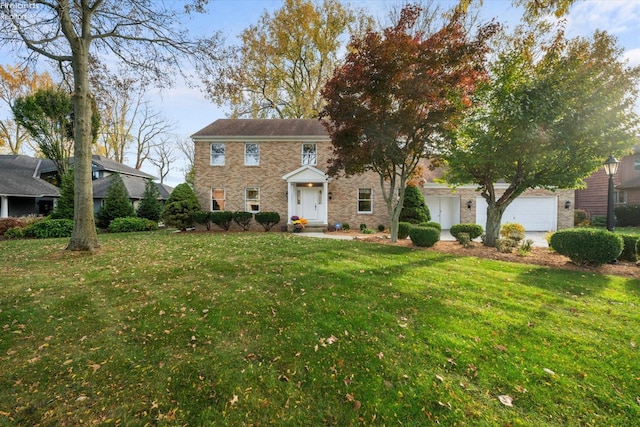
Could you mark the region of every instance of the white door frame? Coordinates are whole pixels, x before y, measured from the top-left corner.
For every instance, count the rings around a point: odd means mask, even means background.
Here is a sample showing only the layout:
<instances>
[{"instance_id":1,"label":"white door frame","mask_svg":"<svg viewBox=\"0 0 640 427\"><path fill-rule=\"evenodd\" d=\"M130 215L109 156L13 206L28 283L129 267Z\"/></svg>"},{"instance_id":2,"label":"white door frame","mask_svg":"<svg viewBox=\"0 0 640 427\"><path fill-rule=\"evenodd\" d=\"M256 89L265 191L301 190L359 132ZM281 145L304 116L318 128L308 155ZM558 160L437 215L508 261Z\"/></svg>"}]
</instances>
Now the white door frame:
<instances>
[{"instance_id":1,"label":"white door frame","mask_svg":"<svg viewBox=\"0 0 640 427\"><path fill-rule=\"evenodd\" d=\"M305 187L318 189L322 188L319 202L317 206L317 219L309 221L309 224L326 226L328 222L328 183L330 179L325 173L314 167L309 165L305 165L283 176L283 179L287 181L288 216L287 220L287 224L291 224L291 217L295 215L299 216L298 202L302 203L302 192ZM298 198L298 190L301 190L300 197L300 201Z\"/></svg>"}]
</instances>

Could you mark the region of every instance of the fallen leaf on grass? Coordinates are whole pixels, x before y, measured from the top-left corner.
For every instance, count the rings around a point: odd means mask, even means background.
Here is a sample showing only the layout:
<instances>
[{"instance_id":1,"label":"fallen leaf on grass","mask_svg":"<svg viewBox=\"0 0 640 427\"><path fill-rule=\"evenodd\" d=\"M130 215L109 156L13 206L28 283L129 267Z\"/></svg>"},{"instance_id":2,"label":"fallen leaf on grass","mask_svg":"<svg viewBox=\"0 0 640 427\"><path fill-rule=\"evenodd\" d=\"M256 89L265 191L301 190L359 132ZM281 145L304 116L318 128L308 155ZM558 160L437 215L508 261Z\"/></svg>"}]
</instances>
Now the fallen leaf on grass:
<instances>
[{"instance_id":1,"label":"fallen leaf on grass","mask_svg":"<svg viewBox=\"0 0 640 427\"><path fill-rule=\"evenodd\" d=\"M234 394L232 398L229 402L231 405L235 405L239 400L238 396Z\"/></svg>"},{"instance_id":2,"label":"fallen leaf on grass","mask_svg":"<svg viewBox=\"0 0 640 427\"><path fill-rule=\"evenodd\" d=\"M512 401L513 403L513 398L507 395L501 395L497 397L503 405L511 407L513 406Z\"/></svg>"},{"instance_id":3,"label":"fallen leaf on grass","mask_svg":"<svg viewBox=\"0 0 640 427\"><path fill-rule=\"evenodd\" d=\"M554 376L555 374L555 372L547 368L544 368L543 371L548 374Z\"/></svg>"}]
</instances>

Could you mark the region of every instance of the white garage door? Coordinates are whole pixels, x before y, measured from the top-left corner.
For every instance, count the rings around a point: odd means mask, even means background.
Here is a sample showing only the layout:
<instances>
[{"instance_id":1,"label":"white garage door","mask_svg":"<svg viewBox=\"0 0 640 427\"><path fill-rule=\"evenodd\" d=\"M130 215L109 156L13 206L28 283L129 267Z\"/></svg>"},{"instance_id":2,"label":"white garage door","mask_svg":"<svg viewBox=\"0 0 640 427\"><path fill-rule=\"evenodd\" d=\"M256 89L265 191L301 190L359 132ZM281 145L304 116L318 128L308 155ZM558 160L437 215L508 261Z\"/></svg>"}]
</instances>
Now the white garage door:
<instances>
[{"instance_id":1,"label":"white garage door","mask_svg":"<svg viewBox=\"0 0 640 427\"><path fill-rule=\"evenodd\" d=\"M460 223L460 197L455 197L426 196L425 200L431 216L431 221L438 222L443 229L450 229L452 225Z\"/></svg>"},{"instance_id":2,"label":"white garage door","mask_svg":"<svg viewBox=\"0 0 640 427\"><path fill-rule=\"evenodd\" d=\"M550 197L519 197L512 202L507 208L502 218L502 224L509 222L513 222L521 224L527 231L548 231L557 229L557 197L552 196ZM481 225L486 229L487 208L487 204L483 197L476 198L476 223Z\"/></svg>"}]
</instances>

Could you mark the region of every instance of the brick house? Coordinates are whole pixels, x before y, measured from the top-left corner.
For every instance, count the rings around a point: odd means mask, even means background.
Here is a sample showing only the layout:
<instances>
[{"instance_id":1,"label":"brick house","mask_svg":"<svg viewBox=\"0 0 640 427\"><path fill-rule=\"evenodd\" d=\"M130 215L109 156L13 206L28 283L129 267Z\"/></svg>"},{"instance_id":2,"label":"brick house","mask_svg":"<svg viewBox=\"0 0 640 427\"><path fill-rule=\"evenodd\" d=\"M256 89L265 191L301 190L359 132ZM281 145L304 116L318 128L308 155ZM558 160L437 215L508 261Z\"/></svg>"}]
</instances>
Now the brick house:
<instances>
[{"instance_id":1,"label":"brick house","mask_svg":"<svg viewBox=\"0 0 640 427\"><path fill-rule=\"evenodd\" d=\"M355 229L362 223L373 229L380 224L388 226L389 218L382 194L378 175L372 172L349 178L326 176L327 163L331 155L331 141L325 129L318 120L294 119L219 119L192 135L195 147L195 191L202 207L207 210L248 211L276 211L287 224L293 215L306 218L310 224L325 227L337 223L347 223ZM524 219L526 229L545 231L573 226L573 190L550 191L536 190L527 192L513 203L514 208L506 212L504 222ZM424 180L423 191L433 219L448 229L451 225L462 222L478 222L484 226L486 221L486 205L473 186L458 187L455 191L434 181L438 174L432 174Z\"/></svg>"},{"instance_id":2,"label":"brick house","mask_svg":"<svg viewBox=\"0 0 640 427\"><path fill-rule=\"evenodd\" d=\"M640 204L640 146L635 146L633 154L623 157L620 161L619 167L617 172L614 176L614 206L618 206L628 204ZM576 190L575 198L576 202L575 207L586 211L591 216L597 215L602 216L606 216L607 211L608 189L608 176L605 172L603 167L585 179L586 187L585 189Z\"/></svg>"}]
</instances>

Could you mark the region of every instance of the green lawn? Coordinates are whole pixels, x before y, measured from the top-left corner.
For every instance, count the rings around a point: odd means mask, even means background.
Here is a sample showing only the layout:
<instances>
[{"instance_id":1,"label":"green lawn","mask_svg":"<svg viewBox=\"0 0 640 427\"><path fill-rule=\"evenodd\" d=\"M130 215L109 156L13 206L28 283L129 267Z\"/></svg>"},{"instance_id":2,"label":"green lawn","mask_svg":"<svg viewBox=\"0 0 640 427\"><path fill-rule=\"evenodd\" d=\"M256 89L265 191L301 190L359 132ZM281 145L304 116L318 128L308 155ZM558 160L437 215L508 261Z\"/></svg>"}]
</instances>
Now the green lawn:
<instances>
[{"instance_id":1,"label":"green lawn","mask_svg":"<svg viewBox=\"0 0 640 427\"><path fill-rule=\"evenodd\" d=\"M281 233L179 234L162 232L100 236L104 247L95 256L64 252L65 240L0 241L0 425L48 426L73 425L173 426L236 425L382 425L553 426L632 426L640 419L640 281L454 256L435 252L352 241L313 239ZM513 407L502 404L499 396L512 397Z\"/></svg>"}]
</instances>

